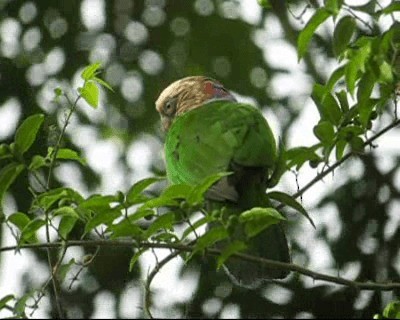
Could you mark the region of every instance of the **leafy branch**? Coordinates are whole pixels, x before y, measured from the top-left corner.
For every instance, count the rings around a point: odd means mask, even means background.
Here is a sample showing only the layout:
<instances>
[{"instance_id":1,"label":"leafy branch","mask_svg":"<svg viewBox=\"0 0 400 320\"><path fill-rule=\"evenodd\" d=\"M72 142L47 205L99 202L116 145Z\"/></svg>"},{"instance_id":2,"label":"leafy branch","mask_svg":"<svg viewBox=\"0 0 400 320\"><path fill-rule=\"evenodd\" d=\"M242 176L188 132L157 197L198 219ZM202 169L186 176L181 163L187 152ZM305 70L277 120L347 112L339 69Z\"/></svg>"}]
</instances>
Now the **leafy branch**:
<instances>
[{"instance_id":1,"label":"leafy branch","mask_svg":"<svg viewBox=\"0 0 400 320\"><path fill-rule=\"evenodd\" d=\"M179 254L185 252L192 252L196 249L195 245L186 244L162 243L154 243L145 241L125 240L70 240L66 244L59 242L46 243L26 244L19 246L9 246L0 248L0 252L12 251L18 249L49 249L62 248L63 246L70 247L78 246L81 247L118 247L141 248L153 248L177 250L171 256L167 256L160 264L151 274L156 273L166 263ZM249 262L256 262L271 268L280 268L291 271L297 272L303 275L310 277L315 280L319 280L355 288L359 290L374 290L391 291L395 289L400 289L400 283L396 282L383 283L370 281L364 282L350 280L340 277L332 276L316 272L293 263L286 263L262 258L242 253L234 253L233 256ZM220 249L212 248L208 248L206 252L212 255L220 256L222 252Z\"/></svg>"}]
</instances>

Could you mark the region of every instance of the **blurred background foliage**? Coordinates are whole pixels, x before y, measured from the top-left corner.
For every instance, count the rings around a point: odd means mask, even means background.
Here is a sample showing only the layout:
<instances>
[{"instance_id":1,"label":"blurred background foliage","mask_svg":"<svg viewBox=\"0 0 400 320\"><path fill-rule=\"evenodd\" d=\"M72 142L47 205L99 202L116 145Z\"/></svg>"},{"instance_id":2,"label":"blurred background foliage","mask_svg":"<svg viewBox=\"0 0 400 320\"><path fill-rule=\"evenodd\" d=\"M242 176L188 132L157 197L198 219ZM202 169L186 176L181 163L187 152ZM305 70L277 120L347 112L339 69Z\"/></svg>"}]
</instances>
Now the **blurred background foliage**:
<instances>
[{"instance_id":1,"label":"blurred background foliage","mask_svg":"<svg viewBox=\"0 0 400 320\"><path fill-rule=\"evenodd\" d=\"M283 1L270 1L274 4L270 10L261 9L255 0L238 1L232 0L98 0L38 1L0 0L0 141L11 143L17 123L32 113L44 112L48 115L41 139L30 152L44 154L65 119L65 109L53 100L55 87L60 86L73 97L82 67L99 60L103 66L102 78L113 86L115 93L103 91L101 107L94 111L82 102L67 131L66 146L79 150L88 161L87 168L66 162L55 169L57 184L76 188L85 194L114 192L126 189L139 179L154 174L163 174L162 136L153 102L165 86L176 79L190 75L206 75L218 79L242 99L250 101L262 108L277 134L289 145L299 141L292 138L312 129L318 119L312 116L299 124L304 110L310 103L309 97L313 83L324 81L336 62L333 56L329 29L324 29L316 35L316 46L312 46L302 62L297 63L296 50L297 35L307 17L307 6L318 1L289 1L286 8ZM304 204L313 214L318 229L311 231L306 223L293 217L286 226L294 262L318 271L360 280L398 281L400 276L399 187L398 158L390 154L365 155L338 170L336 184L321 196L308 203L311 196L306 195ZM270 283L257 290L248 290L232 286L223 272L216 272L214 262L199 258L184 268L180 262L171 265L176 269L163 277L176 273L176 284L161 276L153 293L153 315L168 317L265 317L333 317L342 318L371 317L395 297L394 293L364 291L318 282L293 274L284 281ZM69 317L86 318L95 316L140 317L144 315L142 307L143 277L149 272L147 263L141 263L142 270L127 271L133 250L103 248L89 268L82 273L70 291L66 286L62 291L62 303ZM24 177L20 177L12 187L6 201L9 212L30 208L30 195ZM35 261L23 276L21 294L37 284L37 271L45 267L45 252L32 251ZM277 187L296 191L296 184L293 175ZM54 317L56 313L51 301L40 308L43 315ZM94 252L87 249L72 250L74 257ZM0 255L0 268L6 268L4 258ZM378 164L385 155L385 166Z\"/></svg>"}]
</instances>

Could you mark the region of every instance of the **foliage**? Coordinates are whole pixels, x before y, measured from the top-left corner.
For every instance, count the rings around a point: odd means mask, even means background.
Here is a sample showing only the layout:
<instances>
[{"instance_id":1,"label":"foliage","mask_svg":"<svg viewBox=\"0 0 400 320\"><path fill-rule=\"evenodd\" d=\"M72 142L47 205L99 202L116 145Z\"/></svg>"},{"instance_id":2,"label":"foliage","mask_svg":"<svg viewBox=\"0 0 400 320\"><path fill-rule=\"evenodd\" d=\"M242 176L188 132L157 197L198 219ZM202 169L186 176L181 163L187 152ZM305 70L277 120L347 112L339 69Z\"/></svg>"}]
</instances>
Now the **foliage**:
<instances>
[{"instance_id":1,"label":"foliage","mask_svg":"<svg viewBox=\"0 0 400 320\"><path fill-rule=\"evenodd\" d=\"M91 270L95 274L94 264L101 259L101 249L120 246L127 248L123 266L133 274L141 267L138 263L142 257L153 252L155 248L166 248L172 250L171 254L161 261L147 278L144 308L151 317L154 304L150 288L151 282L162 266L179 254L188 266L196 264L199 259L208 260L200 267L210 271L220 270L226 260L231 258L252 259L240 254L246 247L246 240L235 239L230 232L238 224L243 226L247 239L253 237L271 225L288 219L287 207L305 217L314 228L318 228L302 203L295 199L352 156L363 156L376 139L400 123L397 117L397 102L400 53L400 26L394 19L384 32L378 26L380 19L400 11L398 3L394 2L382 7L371 1L365 6L352 6L340 0L325 0L323 6L305 7L313 13L298 35L296 44L299 62L310 56L310 47L318 45L322 40L315 34L327 21L334 21L327 48L338 65L325 80L316 81L310 94L320 118L312 130L318 142L310 146L296 146L285 150L282 142L277 168L271 180L271 186L277 186L283 175L293 170L300 171L306 162L316 171L322 168L313 181L295 194L275 190L266 192L272 204L267 208L254 208L229 219L219 210L208 212L204 207L204 197L208 189L220 179L231 173L222 173L205 178L199 185L166 185L163 175L152 176L137 181L125 191L116 191L110 194L97 193L85 194L58 181L54 171L60 164L73 162L84 172L93 177L87 161L78 147L69 141L66 130L74 116L87 123L94 124L84 114L96 114L100 102L101 86L111 90L109 99L112 105L123 101L106 81L99 76L102 64L98 62L89 64L81 72L82 86L72 93L58 86L54 90L54 101L67 107L62 124L57 132L55 141L44 148L41 139L45 136L46 122L53 116L42 112L26 115L16 130L13 139L0 145L0 202L7 193L23 190L25 205L21 202L15 212L6 215L1 209L1 221L12 233L16 241L16 249L33 248L46 249L49 277L41 286L30 287L21 297L8 292L0 298L0 309L9 310L14 317L24 318L33 315L44 295L51 295L53 312L58 317L65 316L62 295L68 298L70 287L79 283L78 276L85 270ZM204 286L192 300L189 314L194 317L200 312L196 299L207 299L207 295L200 297L201 290L214 290L219 280L216 273L202 272L200 281ZM241 79L251 65L243 63L243 68L236 64L226 86L240 92L240 86L235 79ZM253 86L246 93L256 96L261 104L279 104L285 101L265 96L264 86ZM96 247L83 258L64 259L70 246ZM207 56L203 52L204 46L190 38L194 61L200 65ZM334 282L315 272L292 264L280 266L314 278ZM234 48L247 38L249 27L241 22L237 22ZM281 17L276 1L257 1L265 12ZM262 60L259 50L250 46L243 59L258 63ZM388 303L382 317L398 317L398 302ZM398 284L396 271L389 269L393 286L377 282L381 290L394 290ZM292 279L288 287L298 294L309 289ZM203 72L202 68L194 63L186 65L184 73ZM389 113L393 116L393 121L379 131L375 129ZM310 292L318 298L327 287L315 285ZM250 303L241 310L247 316L257 315ZM149 85L148 102L155 98L154 79ZM93 110L83 112L79 109L82 98ZM215 243L229 240L229 245L221 249L216 249ZM136 131L146 130L143 121L137 121ZM285 313L272 303L270 310L276 314ZM259 291L250 302L262 304ZM130 125L127 134L119 132L113 134L126 138L133 130ZM349 281L351 285L363 289L364 282ZM240 297L245 291L241 288L230 289ZM210 54L220 54L218 46L210 47ZM222 24L215 16L208 21L214 25ZM213 226L208 232L200 232L207 224ZM359 12L369 16L368 22L359 17ZM345 293L355 299L351 286ZM183 66L178 62L168 68L178 69ZM345 262L338 256L337 262L342 268ZM234 21L223 20L228 29ZM200 32L193 20L193 33ZM370 316L380 310L368 310ZM103 129L103 135L110 135L109 130ZM366 280L376 281L372 276L360 280ZM330 296L332 304L336 303L335 297ZM166 70L174 76L176 71ZM328 202L333 199L328 197L323 201ZM346 204L337 200L338 206ZM351 231L345 230L344 238ZM286 315L295 315L289 310ZM160 47L164 40L160 36ZM270 263L261 259L259 263ZM303 311L299 306L291 307ZM232 54L232 60L239 58Z\"/></svg>"}]
</instances>

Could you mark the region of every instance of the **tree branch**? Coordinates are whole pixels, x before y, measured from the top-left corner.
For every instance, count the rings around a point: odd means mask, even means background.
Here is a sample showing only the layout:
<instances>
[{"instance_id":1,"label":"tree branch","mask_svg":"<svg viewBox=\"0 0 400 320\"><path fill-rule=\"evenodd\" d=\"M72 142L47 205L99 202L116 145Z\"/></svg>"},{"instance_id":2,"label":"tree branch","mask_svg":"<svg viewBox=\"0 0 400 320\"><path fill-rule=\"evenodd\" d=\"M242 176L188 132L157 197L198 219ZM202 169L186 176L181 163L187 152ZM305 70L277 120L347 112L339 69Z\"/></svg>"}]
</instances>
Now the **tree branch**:
<instances>
[{"instance_id":1,"label":"tree branch","mask_svg":"<svg viewBox=\"0 0 400 320\"><path fill-rule=\"evenodd\" d=\"M303 275L310 277L315 280L319 280L355 288L359 290L372 290L391 291L395 289L400 289L400 282L383 283L370 281L368 282L362 282L350 280L344 278L332 276L316 272L292 263L285 263L253 256L241 253L237 253L232 255L246 261L256 262L271 268L277 268L297 272ZM133 240L72 240L67 243L58 242L34 244L27 244L16 246L1 247L0 252L10 251L24 249L53 249L57 248L78 246L87 247L99 246L108 247L120 247L155 248L176 250L179 252L191 252L195 249L193 245L177 244L171 244L144 242L140 242ZM207 248L207 254L217 255L221 255L221 250L214 248Z\"/></svg>"}]
</instances>

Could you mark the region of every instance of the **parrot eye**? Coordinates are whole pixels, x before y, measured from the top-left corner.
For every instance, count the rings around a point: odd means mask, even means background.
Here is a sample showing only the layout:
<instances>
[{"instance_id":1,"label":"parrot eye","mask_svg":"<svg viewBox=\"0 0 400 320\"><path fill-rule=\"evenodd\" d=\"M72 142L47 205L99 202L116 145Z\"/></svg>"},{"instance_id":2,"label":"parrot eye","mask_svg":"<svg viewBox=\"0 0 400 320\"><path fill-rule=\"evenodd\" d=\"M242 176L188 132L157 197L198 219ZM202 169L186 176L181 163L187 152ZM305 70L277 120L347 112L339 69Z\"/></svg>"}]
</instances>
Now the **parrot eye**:
<instances>
[{"instance_id":1,"label":"parrot eye","mask_svg":"<svg viewBox=\"0 0 400 320\"><path fill-rule=\"evenodd\" d=\"M174 115L176 110L177 98L175 97L167 100L164 106L163 110L164 114L168 116L172 116Z\"/></svg>"}]
</instances>

